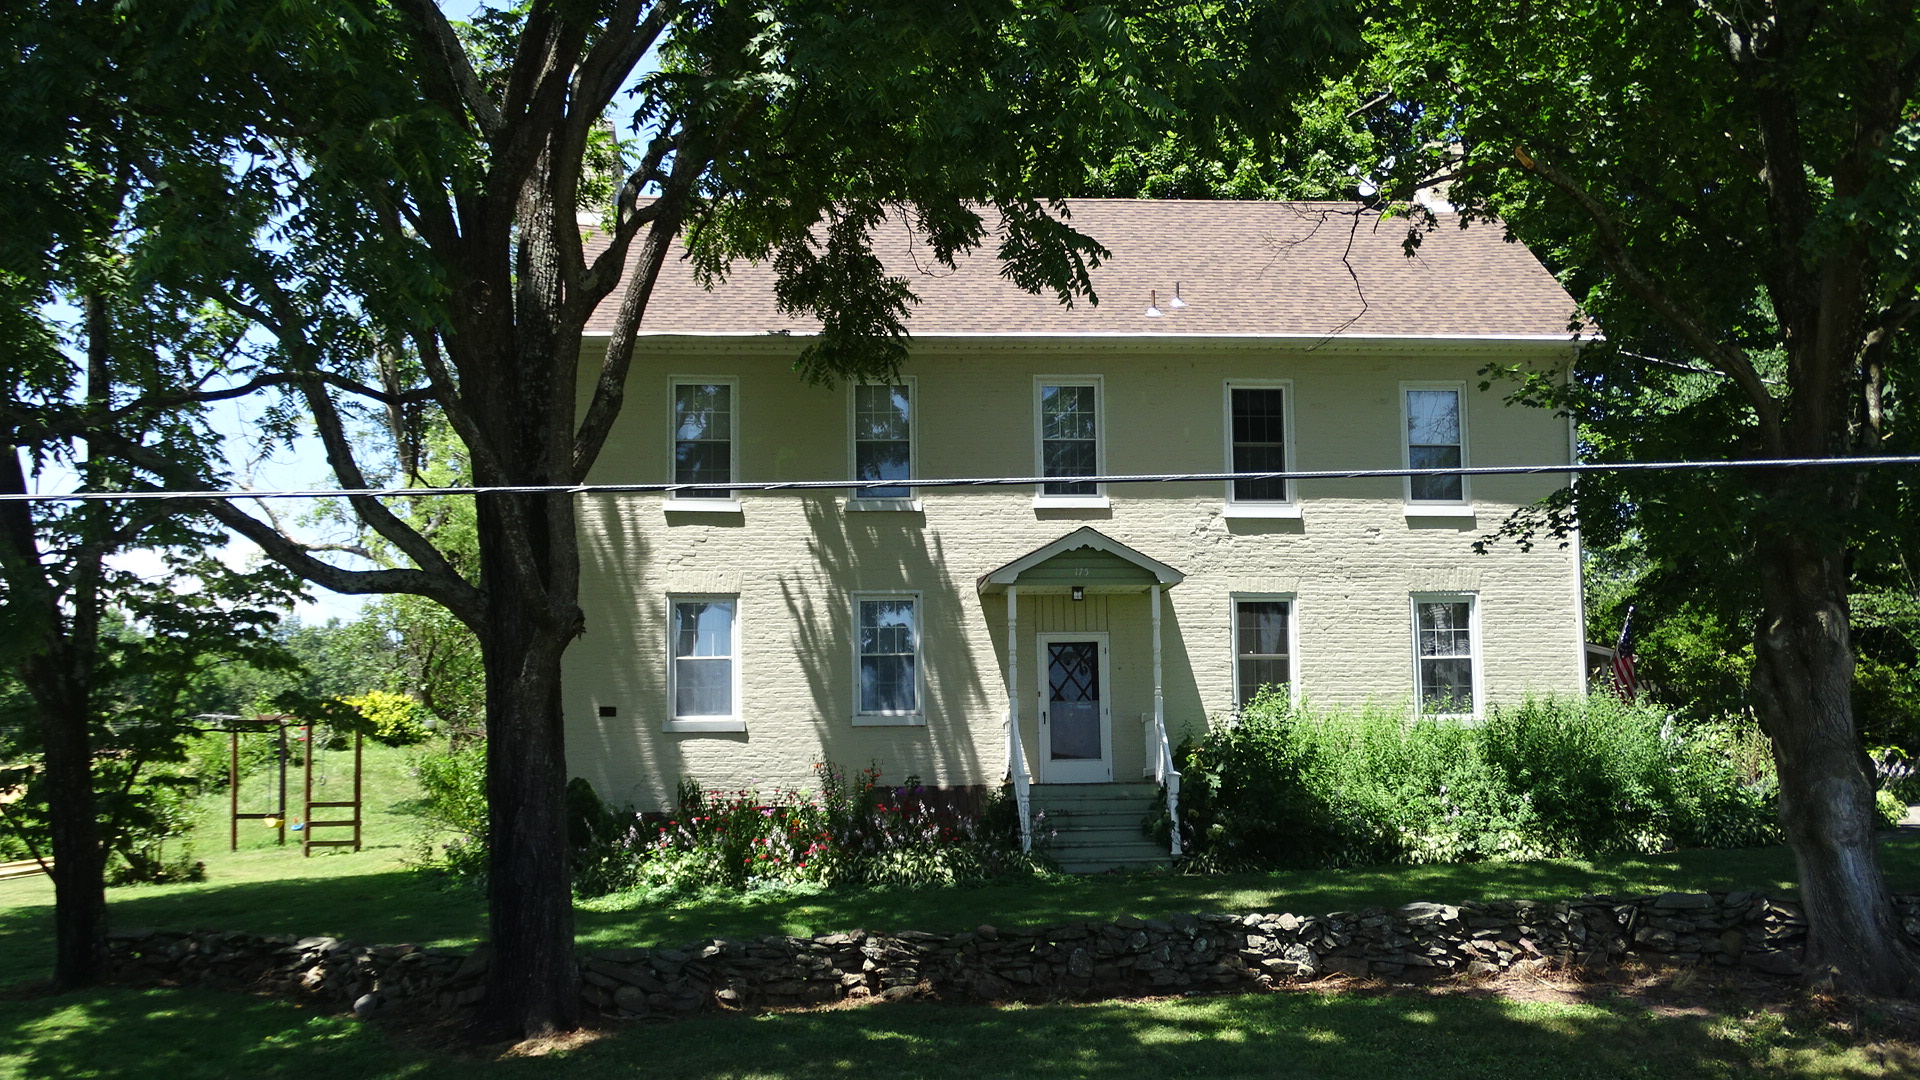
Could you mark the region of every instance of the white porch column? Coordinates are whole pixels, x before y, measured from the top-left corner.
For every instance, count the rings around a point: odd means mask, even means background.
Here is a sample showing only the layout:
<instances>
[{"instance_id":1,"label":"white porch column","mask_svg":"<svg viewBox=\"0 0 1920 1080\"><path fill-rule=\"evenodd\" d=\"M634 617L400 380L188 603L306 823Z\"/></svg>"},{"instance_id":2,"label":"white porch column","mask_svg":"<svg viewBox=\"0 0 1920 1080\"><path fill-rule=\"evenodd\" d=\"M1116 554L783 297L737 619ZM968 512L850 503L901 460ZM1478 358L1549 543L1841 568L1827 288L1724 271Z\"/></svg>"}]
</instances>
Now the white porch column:
<instances>
[{"instance_id":1,"label":"white porch column","mask_svg":"<svg viewBox=\"0 0 1920 1080\"><path fill-rule=\"evenodd\" d=\"M1031 851L1030 795L1022 739L1019 727L1019 709L1018 650L1019 632L1017 609L1017 585L1009 584L1006 589L1007 607L1007 666L1009 775L1015 795L1023 851Z\"/></svg>"},{"instance_id":2,"label":"white porch column","mask_svg":"<svg viewBox=\"0 0 1920 1080\"><path fill-rule=\"evenodd\" d=\"M1162 598L1160 586L1156 583L1149 586L1152 633L1152 666L1154 723L1164 750L1166 737L1164 715L1162 645ZM1171 764L1163 757L1162 762L1156 763L1156 774L1161 773Z\"/></svg>"},{"instance_id":3,"label":"white porch column","mask_svg":"<svg viewBox=\"0 0 1920 1080\"><path fill-rule=\"evenodd\" d=\"M1177 857L1183 853L1178 814L1180 775L1175 769L1171 753L1170 739L1165 725L1162 650L1162 590L1157 582L1149 586L1152 629L1153 691L1154 724L1158 747L1158 760L1154 768L1166 789L1167 810L1172 821L1170 853Z\"/></svg>"}]
</instances>

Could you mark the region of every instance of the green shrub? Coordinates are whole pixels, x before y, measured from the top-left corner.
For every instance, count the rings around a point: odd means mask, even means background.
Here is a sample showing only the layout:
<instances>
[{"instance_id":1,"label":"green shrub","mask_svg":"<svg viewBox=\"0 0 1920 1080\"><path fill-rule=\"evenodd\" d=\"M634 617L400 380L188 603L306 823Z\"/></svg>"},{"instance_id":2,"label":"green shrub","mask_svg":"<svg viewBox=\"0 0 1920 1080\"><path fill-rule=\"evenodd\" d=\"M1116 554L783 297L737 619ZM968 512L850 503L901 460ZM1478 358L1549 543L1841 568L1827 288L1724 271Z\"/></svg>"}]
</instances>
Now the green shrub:
<instances>
[{"instance_id":1,"label":"green shrub","mask_svg":"<svg viewBox=\"0 0 1920 1080\"><path fill-rule=\"evenodd\" d=\"M427 867L443 870L459 881L475 883L485 880L488 809L486 790L486 741L469 740L446 749L420 753L410 763L423 791L422 816L426 830L420 838L419 862Z\"/></svg>"},{"instance_id":2,"label":"green shrub","mask_svg":"<svg viewBox=\"0 0 1920 1080\"><path fill-rule=\"evenodd\" d=\"M1038 870L1038 858L1019 850L1017 816L1007 810L1010 795L997 795L977 814L958 807L910 778L902 787L883 785L876 767L849 773L832 765L820 765L821 792L707 791L689 778L681 783L677 813L649 823L633 813L608 812L582 779L570 787L570 827L575 850L575 887L585 897L628 888L681 894L715 887L734 890L829 885L946 885Z\"/></svg>"},{"instance_id":3,"label":"green shrub","mask_svg":"<svg viewBox=\"0 0 1920 1080\"><path fill-rule=\"evenodd\" d=\"M372 690L362 695L340 699L354 709L371 726L370 737L389 746L406 746L423 743L438 724L433 714L423 703L407 695L380 690Z\"/></svg>"},{"instance_id":4,"label":"green shrub","mask_svg":"<svg viewBox=\"0 0 1920 1080\"><path fill-rule=\"evenodd\" d=\"M1356 710L1296 709L1278 695L1256 699L1236 720L1184 741L1176 754L1182 774L1182 840L1199 868L1296 868L1643 852L1698 846L1747 846L1776 840L1771 770L1754 776L1757 732L1722 724L1680 729L1658 712L1598 696L1586 701L1539 699L1491 710L1483 724L1408 718L1404 711L1372 707Z\"/></svg>"},{"instance_id":5,"label":"green shrub","mask_svg":"<svg viewBox=\"0 0 1920 1080\"><path fill-rule=\"evenodd\" d=\"M1889 828L1898 826L1905 817L1909 805L1891 790L1882 789L1876 792L1876 809L1883 825Z\"/></svg>"}]
</instances>

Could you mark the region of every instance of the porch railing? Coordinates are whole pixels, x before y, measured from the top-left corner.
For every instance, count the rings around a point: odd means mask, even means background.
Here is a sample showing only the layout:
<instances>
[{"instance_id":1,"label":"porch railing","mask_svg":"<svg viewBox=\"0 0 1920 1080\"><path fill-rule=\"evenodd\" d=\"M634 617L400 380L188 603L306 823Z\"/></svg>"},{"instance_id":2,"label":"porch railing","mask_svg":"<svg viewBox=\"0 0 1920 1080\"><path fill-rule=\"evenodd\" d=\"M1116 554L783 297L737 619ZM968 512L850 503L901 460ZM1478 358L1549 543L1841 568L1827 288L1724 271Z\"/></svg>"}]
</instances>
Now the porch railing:
<instances>
[{"instance_id":1,"label":"porch railing","mask_svg":"<svg viewBox=\"0 0 1920 1080\"><path fill-rule=\"evenodd\" d=\"M1143 713L1141 718L1145 737L1146 774L1165 787L1167 813L1172 824L1170 849L1173 856L1178 857L1183 853L1178 814L1181 775L1175 767L1162 712Z\"/></svg>"},{"instance_id":2,"label":"porch railing","mask_svg":"<svg viewBox=\"0 0 1920 1080\"><path fill-rule=\"evenodd\" d=\"M1022 852L1032 851L1030 800L1030 784L1026 769L1026 761L1017 717L1010 717L1009 727L1009 769L1018 815Z\"/></svg>"}]
</instances>

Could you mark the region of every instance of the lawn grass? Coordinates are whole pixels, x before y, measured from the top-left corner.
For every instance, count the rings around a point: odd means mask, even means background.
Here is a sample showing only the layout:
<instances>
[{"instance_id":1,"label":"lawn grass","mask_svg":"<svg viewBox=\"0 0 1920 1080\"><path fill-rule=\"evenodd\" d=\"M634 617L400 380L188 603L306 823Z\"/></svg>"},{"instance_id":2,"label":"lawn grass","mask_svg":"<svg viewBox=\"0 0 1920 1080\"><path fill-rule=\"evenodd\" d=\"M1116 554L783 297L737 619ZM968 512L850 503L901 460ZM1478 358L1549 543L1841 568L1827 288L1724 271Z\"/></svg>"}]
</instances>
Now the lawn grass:
<instances>
[{"instance_id":1,"label":"lawn grass","mask_svg":"<svg viewBox=\"0 0 1920 1080\"><path fill-rule=\"evenodd\" d=\"M989 1007L922 1004L699 1018L663 1027L634 1027L539 1058L459 1059L392 1038L381 1028L267 999L204 991L111 988L50 997L17 989L0 997L0 1077L223 1077L236 1075L377 1078L670 1075L680 1078L782 1078L882 1072L918 1077L1301 1077L1385 1080L1515 1075L1541 1078L1802 1076L1843 1078L1912 1075L1912 1048L1882 1050L1819 1025L1724 1009L1654 1011L1628 998L1546 1002L1471 995L1280 994L1097 1004ZM703 897L671 903L636 895L601 898L576 911L583 946L646 944L773 932L811 934L851 928L952 930L1194 910L1323 912L1409 902L1742 888L1792 893L1792 858L1778 848L1589 860L1470 864L1200 878L1167 874L1026 880L975 888L874 890ZM369 752L367 850L302 857L256 823L231 854L218 806L201 834L209 881L111 889L110 915L117 926L200 927L466 946L484 934L484 900L476 890L444 888L404 867L418 840L404 751ZM50 960L51 887L40 879L0 883L0 985L43 979ZM1883 849L1890 883L1900 891L1920 891L1920 837L1909 830Z\"/></svg>"},{"instance_id":2,"label":"lawn grass","mask_svg":"<svg viewBox=\"0 0 1920 1080\"><path fill-rule=\"evenodd\" d=\"M804 936L851 929L955 931L989 922L999 926L1036 926L1125 914L1152 917L1178 911L1288 911L1304 914L1396 905L1416 900L1449 901L1752 888L1787 896L1794 891L1792 858L1784 848L1692 851L1608 859L1400 866L1349 870L1189 877L1169 873L1030 879L963 888L908 888L713 895L675 900L627 894L584 902L576 911L576 937L584 947L647 945L776 933ZM109 889L110 918L116 927L201 928L304 935L326 934L359 941L468 947L485 936L485 901L477 889L447 888L404 865L419 847L418 791L406 765L409 751L369 745L366 760L367 823L364 851L328 850L303 859L294 843L277 848L271 829L243 822L241 851L227 852L224 797L207 807L198 853L208 863L206 882ZM51 964L51 886L44 877L0 882L0 987L43 979ZM1891 887L1898 891L1920 891L1920 830L1906 830L1883 845L1883 860Z\"/></svg>"},{"instance_id":3,"label":"lawn grass","mask_svg":"<svg viewBox=\"0 0 1920 1080\"><path fill-rule=\"evenodd\" d=\"M636 1027L545 1057L455 1059L392 1039L379 1028L269 1000L214 992L105 990L0 1003L0 1078L301 1076L302 1080L361 1078L670 1076L682 1080L880 1075L978 1080L1001 1077L1311 1077L1317 1080L1443 1080L1508 1076L1564 1080L1622 1077L1875 1077L1904 1075L1912 1056L1881 1060L1876 1050L1836 1042L1814 1024L1792 1031L1775 1017L1736 1018L1671 1010L1656 1013L1633 1001L1525 1002L1496 997L1287 993L1101 1004L983 1007L912 1003L820 1011L701 1017L671 1025Z\"/></svg>"}]
</instances>

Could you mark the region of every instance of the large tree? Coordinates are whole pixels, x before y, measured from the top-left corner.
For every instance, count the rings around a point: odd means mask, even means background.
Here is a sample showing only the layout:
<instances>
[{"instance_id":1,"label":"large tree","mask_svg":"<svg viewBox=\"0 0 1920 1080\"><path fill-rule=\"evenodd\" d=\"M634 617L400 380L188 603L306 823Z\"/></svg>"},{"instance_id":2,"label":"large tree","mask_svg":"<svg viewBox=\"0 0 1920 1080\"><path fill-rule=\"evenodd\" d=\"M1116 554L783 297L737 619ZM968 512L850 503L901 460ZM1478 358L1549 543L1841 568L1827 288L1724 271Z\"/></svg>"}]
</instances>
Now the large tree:
<instances>
[{"instance_id":1,"label":"large tree","mask_svg":"<svg viewBox=\"0 0 1920 1080\"><path fill-rule=\"evenodd\" d=\"M0 199L9 212L0 251L0 492L16 498L0 503L0 658L32 701L33 730L8 733L6 750L24 758L31 803L42 807L55 889L56 986L81 986L106 974L105 842L123 825L143 769L174 751L184 730L177 705L205 658L222 653L278 662L264 631L292 595L285 573L237 573L207 553L225 534L205 516L161 503L30 504L20 500L32 479L44 490L74 485L108 491L156 487L161 482L221 483L221 447L205 419L205 404L221 394L193 389L244 352L245 320L205 307L202 297L151 272L157 238L138 221L144 177L161 163L217 163L220 109L169 83L149 82L143 109L128 109L140 66L154 54L104 3L29 3L8 6L0 20ZM137 550L156 571L133 573L117 560ZM139 468L111 447L138 445L149 463Z\"/></svg>"},{"instance_id":2,"label":"large tree","mask_svg":"<svg viewBox=\"0 0 1920 1080\"><path fill-rule=\"evenodd\" d=\"M1375 26L1383 128L1418 118L1388 163L1390 194L1439 181L1470 219L1496 219L1558 266L1608 340L1586 348L1581 362L1588 407L1653 406L1638 432L1610 446L1621 457L1841 458L1887 451L1917 375L1911 327L1920 310L1920 18L1910 0L1705 0L1651 4L1408 0ZM1878 861L1871 771L1860 747L1850 693L1854 670L1848 559L1885 530L1884 508L1912 481L1850 468L1816 467L1665 477L1601 488L1638 511L1633 527L1711 568L1710 551L1733 552L1755 606L1753 710L1772 742L1781 782L1781 818L1796 857L1810 931L1806 962L1816 976L1877 993L1920 991L1920 960L1892 913ZM1523 393L1562 402L1536 375Z\"/></svg>"},{"instance_id":3,"label":"large tree","mask_svg":"<svg viewBox=\"0 0 1920 1080\"><path fill-rule=\"evenodd\" d=\"M156 78L194 69L197 86L256 113L226 137L220 165L149 173L148 227L196 242L176 248L179 278L268 331L277 349L247 380L288 393L284 417L308 417L340 486L359 489L387 463L365 461L350 432L359 409L436 409L457 436L476 483L487 486L571 485L586 479L620 410L637 334L662 264L677 239L711 275L739 257L772 261L783 308L819 317L822 332L799 358L800 375L817 380L891 374L903 357L912 283L887 272L872 249L881 224L909 225L937 263L990 244L1019 285L1091 301L1088 271L1104 253L1053 198L1082 181L1089 157L1177 128L1215 139L1239 122L1263 126L1268 103L1344 40L1338 0L1262 5L1082 5L1000 0L934 5L897 0L853 8L823 0L534 0L457 26L431 0L287 1L235 9L164 3L113 9L139 32L172 43ZM479 636L486 675L492 968L479 1026L488 1035L570 1028L577 1012L562 794L567 779L559 704L560 656L582 629L573 503L565 494L499 492L477 498L478 577L473 581L404 514L370 496L348 500L361 523L407 563L373 570L344 567L237 505L214 503L208 511L306 579L340 592L414 594L438 602ZM630 154L610 140L609 109L629 90L641 134ZM581 330L600 306L618 311L605 356L583 353ZM140 467L165 470L150 446L102 432L95 441Z\"/></svg>"}]
</instances>

